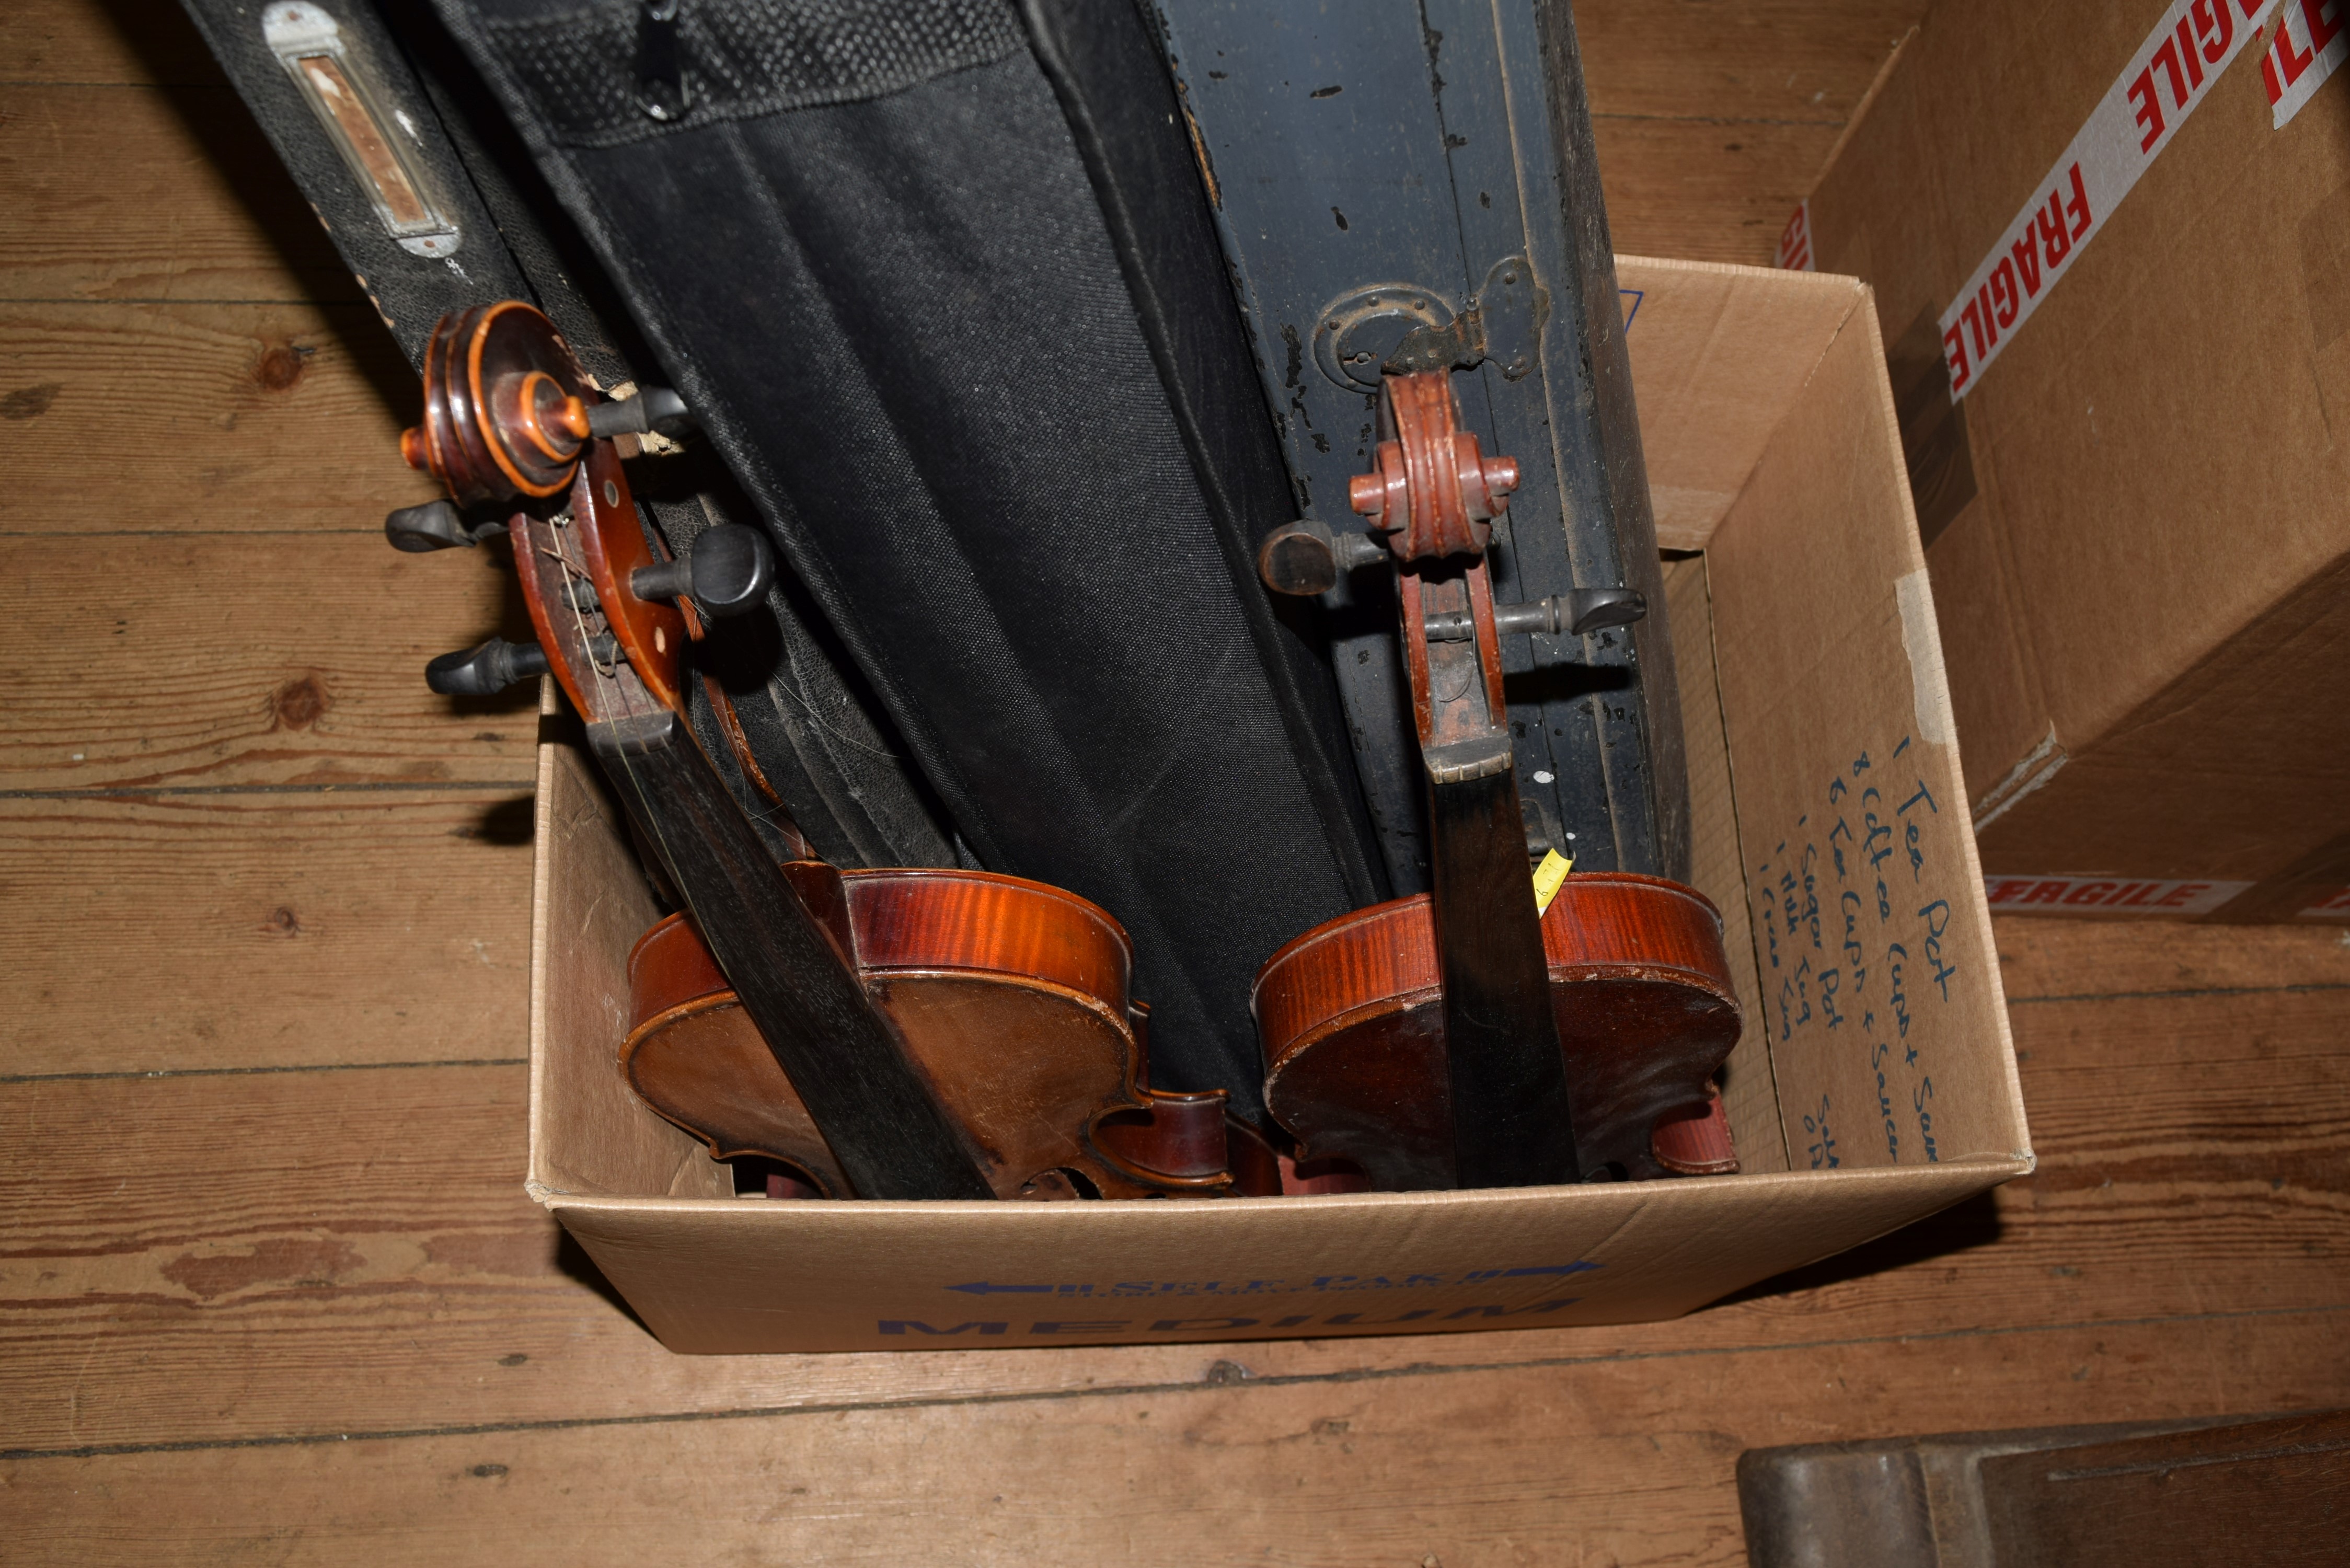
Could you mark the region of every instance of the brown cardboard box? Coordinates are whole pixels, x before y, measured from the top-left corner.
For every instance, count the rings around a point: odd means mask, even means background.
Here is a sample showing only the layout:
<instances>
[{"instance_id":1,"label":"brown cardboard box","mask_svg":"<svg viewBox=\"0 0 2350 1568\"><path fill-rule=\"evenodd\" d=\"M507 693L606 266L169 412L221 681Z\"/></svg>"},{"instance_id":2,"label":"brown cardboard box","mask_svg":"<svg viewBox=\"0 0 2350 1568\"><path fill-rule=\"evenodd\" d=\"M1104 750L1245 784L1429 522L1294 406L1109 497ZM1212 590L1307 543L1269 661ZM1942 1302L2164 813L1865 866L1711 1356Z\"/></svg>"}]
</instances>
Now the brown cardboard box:
<instances>
[{"instance_id":1,"label":"brown cardboard box","mask_svg":"<svg viewBox=\"0 0 2350 1568\"><path fill-rule=\"evenodd\" d=\"M2127 0L2092 7L1970 0L1934 5L1888 63L1783 245L1783 261L1861 276L1875 287L1933 583L1993 908L2350 919L2350 452L2334 420L2350 416L2350 83L2324 80L2350 47L2326 0ZM2027 209L2041 219L2028 241L2015 225Z\"/></svg>"},{"instance_id":2,"label":"brown cardboard box","mask_svg":"<svg viewBox=\"0 0 2350 1568\"><path fill-rule=\"evenodd\" d=\"M1568 1188L1286 1199L1102 1203L803 1202L733 1197L727 1170L632 1099L615 1068L628 1003L624 956L655 909L585 758L559 743L541 750L533 942L529 1191L557 1216L662 1342L679 1352L747 1352L1270 1338L1630 1322L1669 1316L1896 1228L2033 1168L2000 985L1878 338L1866 290L1851 279L1626 258L1620 263L1645 440L1673 545L1704 552L1672 561L1668 582L1689 727L1698 884L1721 906L1748 1022L1724 1093L1746 1175Z\"/></svg>"}]
</instances>

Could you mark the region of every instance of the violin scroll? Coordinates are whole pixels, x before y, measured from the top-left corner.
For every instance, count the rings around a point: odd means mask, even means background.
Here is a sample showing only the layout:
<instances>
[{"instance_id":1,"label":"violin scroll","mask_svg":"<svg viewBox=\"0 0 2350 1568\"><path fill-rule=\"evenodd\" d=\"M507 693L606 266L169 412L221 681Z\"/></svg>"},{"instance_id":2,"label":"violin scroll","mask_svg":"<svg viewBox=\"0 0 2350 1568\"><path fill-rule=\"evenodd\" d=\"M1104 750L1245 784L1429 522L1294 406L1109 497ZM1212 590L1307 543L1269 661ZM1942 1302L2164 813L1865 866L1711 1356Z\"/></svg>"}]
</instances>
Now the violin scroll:
<instances>
[{"instance_id":1,"label":"violin scroll","mask_svg":"<svg viewBox=\"0 0 2350 1568\"><path fill-rule=\"evenodd\" d=\"M426 349L424 422L403 432L400 451L409 465L440 479L460 506L556 496L572 483L586 448L596 441L690 425L691 414L677 392L652 387L624 401L609 400L597 389L544 313L522 301L506 301L451 315L438 324ZM434 546L403 542L396 532L393 542L407 550Z\"/></svg>"},{"instance_id":2,"label":"violin scroll","mask_svg":"<svg viewBox=\"0 0 2350 1568\"><path fill-rule=\"evenodd\" d=\"M444 694L480 695L551 670L582 714L593 719L622 717L650 705L682 711L678 664L685 643L703 636L703 620L746 613L764 602L776 573L772 546L755 527L725 524L699 535L683 559L673 559L649 539L638 518L615 440L690 422L690 412L675 392L652 387L624 401L606 400L544 314L525 302L507 301L444 317L428 343L424 369L424 421L401 436L405 460L440 479L452 500L400 510L386 519L386 535L397 549L418 552L475 543L499 530L512 534L525 596L542 639L536 649L494 641L433 660L427 681ZM509 524L470 524L458 509L500 502L517 508Z\"/></svg>"},{"instance_id":3,"label":"violin scroll","mask_svg":"<svg viewBox=\"0 0 2350 1568\"><path fill-rule=\"evenodd\" d=\"M1349 505L1377 530L1388 532L1388 546L1399 563L1408 563L1460 556L1481 556L1490 540L1491 519L1503 511L1521 477L1513 458L1483 456L1477 437L1456 430L1450 373L1438 371L1389 378L1388 405L1398 434L1377 447L1375 472L1354 476L1349 487Z\"/></svg>"},{"instance_id":4,"label":"violin scroll","mask_svg":"<svg viewBox=\"0 0 2350 1568\"><path fill-rule=\"evenodd\" d=\"M507 301L444 317L427 344L424 370L424 422L402 433L400 452L411 467L430 472L447 488L459 506L556 495L570 483L588 436L587 404L601 397L544 313L522 302Z\"/></svg>"}]
</instances>

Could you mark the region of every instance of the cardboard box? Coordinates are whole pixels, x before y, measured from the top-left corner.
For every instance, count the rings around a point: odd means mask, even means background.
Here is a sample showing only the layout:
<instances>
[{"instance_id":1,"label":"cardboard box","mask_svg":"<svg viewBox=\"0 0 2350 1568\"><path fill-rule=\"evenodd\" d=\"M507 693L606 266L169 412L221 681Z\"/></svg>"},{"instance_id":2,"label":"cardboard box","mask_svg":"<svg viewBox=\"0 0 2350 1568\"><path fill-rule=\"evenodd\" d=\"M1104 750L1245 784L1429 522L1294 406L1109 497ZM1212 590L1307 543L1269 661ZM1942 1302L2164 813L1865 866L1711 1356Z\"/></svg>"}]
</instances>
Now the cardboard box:
<instances>
[{"instance_id":1,"label":"cardboard box","mask_svg":"<svg viewBox=\"0 0 2350 1568\"><path fill-rule=\"evenodd\" d=\"M1782 245L1783 263L1858 275L1874 286L1929 558L1992 906L2049 912L2350 920L2350 450L2335 421L2350 416L2350 88L2329 78L2350 47L2337 0L2134 0L2095 7L1972 0L1935 5L1891 58Z\"/></svg>"},{"instance_id":2,"label":"cardboard box","mask_svg":"<svg viewBox=\"0 0 2350 1568\"><path fill-rule=\"evenodd\" d=\"M1559 1188L1233 1200L1027 1203L774 1201L733 1196L728 1171L631 1098L615 1067L627 1010L625 953L656 910L586 757L560 743L541 750L533 940L529 1191L561 1220L661 1341L678 1352L722 1353L1232 1340L1615 1323L1665 1318L1892 1230L2033 1168L1997 969L1878 337L1865 287L1846 278L1626 258L1620 263L1644 433L1669 545L1669 594L1688 718L1699 885L1721 906L1749 1028L1731 1063L1725 1095L1745 1172L1736 1177Z\"/></svg>"}]
</instances>

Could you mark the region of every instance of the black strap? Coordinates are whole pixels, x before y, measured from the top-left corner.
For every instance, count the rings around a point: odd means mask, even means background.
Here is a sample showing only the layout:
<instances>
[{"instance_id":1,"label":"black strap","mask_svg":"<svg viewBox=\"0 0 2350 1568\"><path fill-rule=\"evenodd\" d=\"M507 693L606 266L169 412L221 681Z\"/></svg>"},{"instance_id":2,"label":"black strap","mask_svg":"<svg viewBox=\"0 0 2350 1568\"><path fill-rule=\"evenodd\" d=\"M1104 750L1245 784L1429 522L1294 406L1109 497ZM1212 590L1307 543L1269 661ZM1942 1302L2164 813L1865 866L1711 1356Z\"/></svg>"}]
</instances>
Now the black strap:
<instances>
[{"instance_id":1,"label":"black strap","mask_svg":"<svg viewBox=\"0 0 2350 1568\"><path fill-rule=\"evenodd\" d=\"M671 712L587 724L589 745L623 793L647 837L657 846L710 948L858 1196L870 1199L989 1199L994 1195L950 1116L839 950L777 867L681 721Z\"/></svg>"}]
</instances>

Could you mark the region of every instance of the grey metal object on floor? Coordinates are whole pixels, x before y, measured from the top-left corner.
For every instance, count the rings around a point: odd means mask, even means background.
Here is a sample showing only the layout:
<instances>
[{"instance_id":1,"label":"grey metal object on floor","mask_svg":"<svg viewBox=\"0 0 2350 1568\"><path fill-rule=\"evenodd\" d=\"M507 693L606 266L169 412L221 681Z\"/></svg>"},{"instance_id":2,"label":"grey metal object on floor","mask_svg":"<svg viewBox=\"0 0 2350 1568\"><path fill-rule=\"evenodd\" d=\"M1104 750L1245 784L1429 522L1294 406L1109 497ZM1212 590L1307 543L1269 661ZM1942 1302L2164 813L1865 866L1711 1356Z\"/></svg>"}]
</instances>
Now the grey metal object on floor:
<instances>
[{"instance_id":1,"label":"grey metal object on floor","mask_svg":"<svg viewBox=\"0 0 2350 1568\"><path fill-rule=\"evenodd\" d=\"M2338 1563L2350 1483L2350 1411L2252 1419L2241 1417L1960 1433L1755 1449L1742 1454L1736 1470L1749 1558L1754 1568L2152 1568L2209 1563Z\"/></svg>"}]
</instances>

